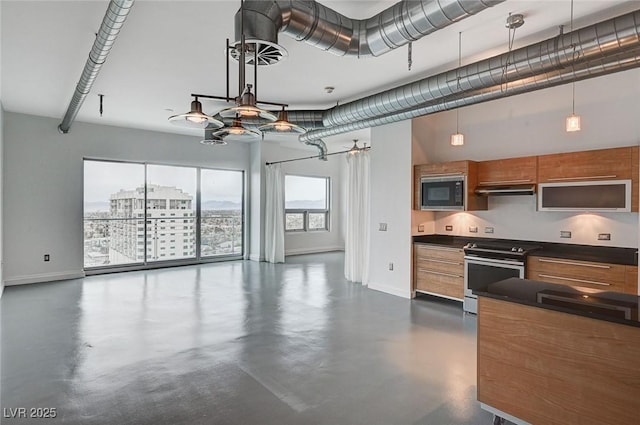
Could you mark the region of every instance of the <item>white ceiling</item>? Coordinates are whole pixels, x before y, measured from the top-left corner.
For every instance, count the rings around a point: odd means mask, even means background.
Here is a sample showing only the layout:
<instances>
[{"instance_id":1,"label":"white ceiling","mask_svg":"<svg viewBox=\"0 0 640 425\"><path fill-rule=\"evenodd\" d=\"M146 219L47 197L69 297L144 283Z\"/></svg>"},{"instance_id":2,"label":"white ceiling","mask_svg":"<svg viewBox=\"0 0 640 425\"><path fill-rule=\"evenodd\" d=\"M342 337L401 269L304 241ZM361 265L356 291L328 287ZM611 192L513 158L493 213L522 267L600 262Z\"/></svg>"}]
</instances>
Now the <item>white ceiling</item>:
<instances>
[{"instance_id":1,"label":"white ceiling","mask_svg":"<svg viewBox=\"0 0 640 425\"><path fill-rule=\"evenodd\" d=\"M201 135L201 131L184 130L167 123L167 116L188 110L191 93L225 95L225 38L234 38L233 18L240 1L153 1L137 0L103 68L77 117L79 121L186 134ZM413 70L407 71L407 48L402 48L377 58L338 57L281 34L279 41L289 52L289 57L275 66L260 67L258 76L259 98L266 101L288 103L292 109L305 108L322 109L454 67L457 63L458 31L462 32L462 62L468 63L503 52L507 46L507 32L504 23L509 13L524 13L526 24L517 30L515 48L558 34L558 25L569 25L570 0L536 1L509 0L473 16L413 43ZM1 95L5 110L59 118L63 116L92 45L95 33L105 13L108 1L11 1L1 0L2 28ZM640 1L575 0L575 28L640 8ZM333 0L320 2L351 18L366 18L390 6L395 1L346 1ZM368 130L329 138L335 151L355 137L368 141ZM237 65L232 61L231 78L231 96L237 93ZM213 113L223 108L225 103L204 101L205 112ZM104 116L99 117L97 93L104 94ZM287 136L279 141L297 146L295 136ZM333 94L325 94L324 86L335 86ZM253 76L253 69L247 68L248 75Z\"/></svg>"}]
</instances>

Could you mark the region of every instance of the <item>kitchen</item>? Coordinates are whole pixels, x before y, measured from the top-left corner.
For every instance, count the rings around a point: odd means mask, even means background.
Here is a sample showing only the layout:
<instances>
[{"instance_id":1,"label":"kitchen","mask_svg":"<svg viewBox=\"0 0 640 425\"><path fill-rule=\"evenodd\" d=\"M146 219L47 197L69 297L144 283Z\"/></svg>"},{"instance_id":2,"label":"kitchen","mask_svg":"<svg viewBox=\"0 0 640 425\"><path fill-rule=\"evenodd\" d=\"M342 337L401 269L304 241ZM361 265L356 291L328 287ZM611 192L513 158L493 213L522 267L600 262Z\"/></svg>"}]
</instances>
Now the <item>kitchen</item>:
<instances>
[{"instance_id":1,"label":"kitchen","mask_svg":"<svg viewBox=\"0 0 640 425\"><path fill-rule=\"evenodd\" d=\"M588 132L564 133L561 108L555 112L545 112L535 132L510 132L509 117L504 115L505 131L497 131L488 124L484 131L465 132L465 145L461 149L440 143L437 148L416 142L416 138L426 134L446 140L447 129L435 124L435 117L413 121L414 156L439 160L414 162L413 191L412 206L422 204L420 172L430 168L444 174L457 172L439 164L455 165L470 159L476 160L467 164L466 172L471 179L468 195L473 199L466 205L477 211L426 211L412 208L412 233L414 242L430 242L435 245L414 244L414 287L421 293L420 286L429 281L448 298L466 300L464 310L476 310L466 306L471 291L462 294L469 279L469 266L488 268L477 264L487 253L504 247L507 252L499 254L515 277L594 288L600 290L632 294L625 297L635 300L635 318L637 322L637 256L638 222L637 206L622 205L622 211L614 212L592 208L574 211L556 210L544 207L541 190L547 182L553 182L548 187L553 189L560 177L551 174L564 170L568 182L575 182L585 170L592 169L590 182L618 178L626 167L628 177L638 181L637 124L613 128L595 114L590 118L597 122ZM487 367L486 359L492 359L495 366L496 357L486 356L487 352L495 353L494 347L479 346L479 369L478 396L481 403L487 401L487 394L500 395L496 398L488 397L493 402L512 401L517 389L496 378L496 368ZM530 398L542 402L530 411L507 404L507 412L485 404L485 408L516 423L567 423L567 416L557 418L532 416L532 411L545 411L540 408L557 395L554 388L532 386ZM639 371L629 361L629 354L638 354L637 331L629 325L612 329L606 328L602 333L588 337L607 340L607 335L627 333L626 347L615 352L624 357L615 359L625 366L632 381ZM522 344L523 325L540 330L533 322L523 324L521 317L532 317L501 303L492 311L509 311L510 320L502 323L505 334L520 336L517 344L501 339L504 348ZM537 93L512 98L506 103L525 116L521 109L534 108L561 93ZM498 116L508 114L493 103L461 111L461 116L475 120L492 112ZM500 185L520 190L518 195L476 197L475 188L485 192L506 189ZM565 359L560 363L558 358L542 360L532 354L530 358L518 352L529 364L573 364ZM509 382L530 382L507 367L512 359L508 356L499 357L511 374L505 373ZM629 203L632 195L637 200L637 184L622 185ZM625 113L612 104L615 110L598 112L613 122L613 118ZM505 391L487 392L487 377ZM454 293L447 293L442 284L456 281L459 285ZM479 344L490 333L479 320ZM580 325L595 329L604 324L592 319ZM519 334L505 326L514 319L520 323ZM424 277L425 264L431 260L431 279ZM483 246L488 239L498 239L501 246ZM545 410L552 412L562 402L560 397ZM590 373L603 366L591 358ZM626 394L637 394L637 386L626 386ZM580 335L562 334L567 340L578 341ZM487 179L487 165L499 173ZM479 282L477 290L482 294L489 282ZM512 265L511 259L525 257L518 267ZM607 354L619 344L609 340L611 345L604 350ZM571 372L571 379L586 369L577 368ZM581 348L589 352L596 347L588 343ZM431 250L436 245L448 245L446 250ZM611 405L626 407L630 405L617 400ZM572 405L583 399L574 392ZM598 93L599 87L594 84L587 92ZM591 166L585 166L584 158L592 156ZM564 324L567 318L561 316L555 322ZM609 171L602 173L594 171L604 169L609 162ZM512 175L505 177L505 168L511 168ZM609 131L609 135L597 134L604 131L603 126ZM561 344L556 340L558 352L562 352ZM608 156L612 154L620 154L617 160ZM544 375L545 383L554 379ZM537 390L547 392L539 398ZM483 275L476 272L474 280ZM533 177L525 175L533 170ZM528 338L524 344L532 344ZM501 278L510 277L508 273Z\"/></svg>"}]
</instances>

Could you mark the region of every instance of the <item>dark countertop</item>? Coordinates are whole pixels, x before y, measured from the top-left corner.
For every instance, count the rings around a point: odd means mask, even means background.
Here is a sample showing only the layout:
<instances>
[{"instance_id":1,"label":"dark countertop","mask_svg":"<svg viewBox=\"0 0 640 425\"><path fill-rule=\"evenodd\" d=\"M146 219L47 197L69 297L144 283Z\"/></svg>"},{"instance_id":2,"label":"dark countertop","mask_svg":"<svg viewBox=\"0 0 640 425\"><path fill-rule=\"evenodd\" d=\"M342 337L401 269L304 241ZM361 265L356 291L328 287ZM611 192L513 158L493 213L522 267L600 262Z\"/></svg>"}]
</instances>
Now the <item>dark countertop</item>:
<instances>
[{"instance_id":1,"label":"dark countertop","mask_svg":"<svg viewBox=\"0 0 640 425\"><path fill-rule=\"evenodd\" d=\"M627 265L638 265L638 257L636 248L626 248L599 246L542 242L502 239L444 235L436 234L427 235L413 236L413 242L418 243L461 248L469 242L486 241L494 241L518 244L535 244L540 245L542 249L535 251L530 255L587 261L600 262Z\"/></svg>"},{"instance_id":2,"label":"dark countertop","mask_svg":"<svg viewBox=\"0 0 640 425\"><path fill-rule=\"evenodd\" d=\"M612 322L631 326L640 327L639 315L640 297L628 294L600 291L602 292L585 291L574 287L524 279L510 278L502 281L493 283L482 289L474 291L475 295L531 306L587 317L594 319Z\"/></svg>"}]
</instances>

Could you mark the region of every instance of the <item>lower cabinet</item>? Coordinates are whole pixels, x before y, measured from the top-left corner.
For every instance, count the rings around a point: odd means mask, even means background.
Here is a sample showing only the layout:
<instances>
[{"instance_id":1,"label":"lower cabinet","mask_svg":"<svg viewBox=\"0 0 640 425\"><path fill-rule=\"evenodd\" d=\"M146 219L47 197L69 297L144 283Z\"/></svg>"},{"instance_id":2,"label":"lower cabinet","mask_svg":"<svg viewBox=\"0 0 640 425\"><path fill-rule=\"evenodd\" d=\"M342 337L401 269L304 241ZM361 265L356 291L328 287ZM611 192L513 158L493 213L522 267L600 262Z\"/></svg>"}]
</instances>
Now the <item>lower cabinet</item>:
<instances>
[{"instance_id":1,"label":"lower cabinet","mask_svg":"<svg viewBox=\"0 0 640 425\"><path fill-rule=\"evenodd\" d=\"M464 254L462 249L433 246L416 243L414 245L414 287L415 291L437 295L460 300L464 300Z\"/></svg>"},{"instance_id":2,"label":"lower cabinet","mask_svg":"<svg viewBox=\"0 0 640 425\"><path fill-rule=\"evenodd\" d=\"M637 267L617 264L572 260L549 257L529 256L527 266L527 275L528 279L560 284L590 288L607 291L622 292L637 294ZM635 286L631 283L635 279Z\"/></svg>"}]
</instances>

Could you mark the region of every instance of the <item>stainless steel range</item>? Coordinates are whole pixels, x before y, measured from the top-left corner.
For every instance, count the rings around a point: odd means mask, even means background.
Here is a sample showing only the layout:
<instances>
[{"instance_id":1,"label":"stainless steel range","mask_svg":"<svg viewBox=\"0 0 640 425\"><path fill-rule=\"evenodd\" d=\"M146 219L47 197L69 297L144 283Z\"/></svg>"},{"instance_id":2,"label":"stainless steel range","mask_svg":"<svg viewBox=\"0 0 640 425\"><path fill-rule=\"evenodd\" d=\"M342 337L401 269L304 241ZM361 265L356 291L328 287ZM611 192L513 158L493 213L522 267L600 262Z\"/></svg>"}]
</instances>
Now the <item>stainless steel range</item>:
<instances>
[{"instance_id":1,"label":"stainless steel range","mask_svg":"<svg viewBox=\"0 0 640 425\"><path fill-rule=\"evenodd\" d=\"M526 257L530 253L541 248L537 245L491 241L468 243L464 248L464 264L465 268L464 279L465 286L463 307L465 312L477 314L477 296L472 293L474 289L483 288L492 283L512 277L525 278Z\"/></svg>"}]
</instances>

